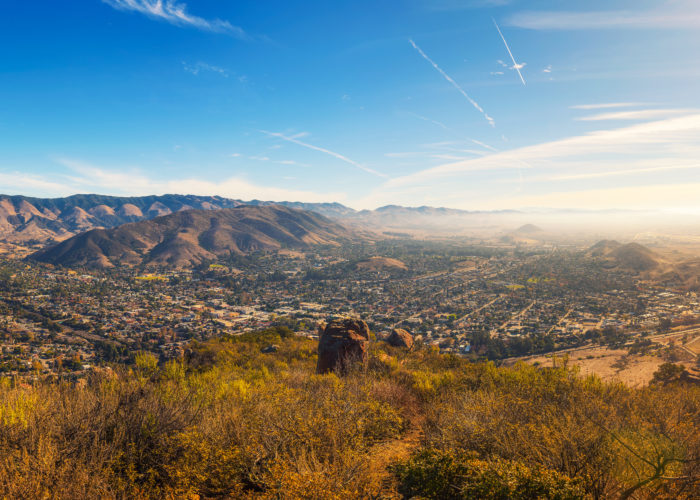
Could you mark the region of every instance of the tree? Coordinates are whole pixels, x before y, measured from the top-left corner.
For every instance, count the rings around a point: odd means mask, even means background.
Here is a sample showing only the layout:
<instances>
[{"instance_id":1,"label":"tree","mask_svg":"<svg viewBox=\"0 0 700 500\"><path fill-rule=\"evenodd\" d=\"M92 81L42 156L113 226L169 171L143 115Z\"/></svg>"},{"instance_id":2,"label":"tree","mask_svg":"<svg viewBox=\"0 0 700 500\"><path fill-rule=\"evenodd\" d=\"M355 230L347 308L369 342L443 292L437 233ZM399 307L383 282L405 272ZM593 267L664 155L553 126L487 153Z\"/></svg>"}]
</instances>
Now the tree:
<instances>
[{"instance_id":1,"label":"tree","mask_svg":"<svg viewBox=\"0 0 700 500\"><path fill-rule=\"evenodd\" d=\"M687 370L683 365L679 365L669 362L662 364L654 374L651 383L654 384L666 384L679 379L684 375L687 374Z\"/></svg>"}]
</instances>

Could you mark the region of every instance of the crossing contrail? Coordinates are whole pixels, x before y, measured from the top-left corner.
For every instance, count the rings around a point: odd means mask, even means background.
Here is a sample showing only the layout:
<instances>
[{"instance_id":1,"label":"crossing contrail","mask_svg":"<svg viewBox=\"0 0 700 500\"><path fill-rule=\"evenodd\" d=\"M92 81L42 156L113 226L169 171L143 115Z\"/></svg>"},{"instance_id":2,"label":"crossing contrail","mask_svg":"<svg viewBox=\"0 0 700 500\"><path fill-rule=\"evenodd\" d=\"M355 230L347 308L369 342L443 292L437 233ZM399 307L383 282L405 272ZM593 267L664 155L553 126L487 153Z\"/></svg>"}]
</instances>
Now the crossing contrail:
<instances>
[{"instance_id":1,"label":"crossing contrail","mask_svg":"<svg viewBox=\"0 0 700 500\"><path fill-rule=\"evenodd\" d=\"M444 71L428 56L423 51L411 38L409 41L415 50L427 61L450 83L480 112L482 113L484 117L492 127L495 127L495 122L474 99L471 98L461 86Z\"/></svg>"},{"instance_id":2,"label":"crossing contrail","mask_svg":"<svg viewBox=\"0 0 700 500\"><path fill-rule=\"evenodd\" d=\"M516 62L511 50L506 40L494 18L492 18L494 24L499 34L502 39L511 59L513 63L513 67L517 72L524 86L527 85L525 81L520 70L525 64L519 64Z\"/></svg>"}]
</instances>

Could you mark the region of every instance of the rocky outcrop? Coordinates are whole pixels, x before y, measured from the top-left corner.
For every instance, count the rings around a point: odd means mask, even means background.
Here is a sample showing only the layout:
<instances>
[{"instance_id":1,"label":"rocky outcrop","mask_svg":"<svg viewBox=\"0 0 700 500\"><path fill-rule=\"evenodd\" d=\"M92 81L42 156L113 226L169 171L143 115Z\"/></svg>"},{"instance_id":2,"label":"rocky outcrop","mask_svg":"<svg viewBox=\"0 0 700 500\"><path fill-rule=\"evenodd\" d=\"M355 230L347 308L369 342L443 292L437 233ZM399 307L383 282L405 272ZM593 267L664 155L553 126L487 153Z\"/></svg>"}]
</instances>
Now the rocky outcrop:
<instances>
[{"instance_id":1,"label":"rocky outcrop","mask_svg":"<svg viewBox=\"0 0 700 500\"><path fill-rule=\"evenodd\" d=\"M413 336L407 331L403 329L393 329L390 335L386 338L386 342L391 345L395 347L403 348L408 349L412 349L414 342Z\"/></svg>"},{"instance_id":2,"label":"rocky outcrop","mask_svg":"<svg viewBox=\"0 0 700 500\"><path fill-rule=\"evenodd\" d=\"M325 326L320 334L318 349L318 356L317 373L322 374L330 372L343 373L352 364L366 362L370 336L369 328L364 321L352 319L333 320Z\"/></svg>"}]
</instances>

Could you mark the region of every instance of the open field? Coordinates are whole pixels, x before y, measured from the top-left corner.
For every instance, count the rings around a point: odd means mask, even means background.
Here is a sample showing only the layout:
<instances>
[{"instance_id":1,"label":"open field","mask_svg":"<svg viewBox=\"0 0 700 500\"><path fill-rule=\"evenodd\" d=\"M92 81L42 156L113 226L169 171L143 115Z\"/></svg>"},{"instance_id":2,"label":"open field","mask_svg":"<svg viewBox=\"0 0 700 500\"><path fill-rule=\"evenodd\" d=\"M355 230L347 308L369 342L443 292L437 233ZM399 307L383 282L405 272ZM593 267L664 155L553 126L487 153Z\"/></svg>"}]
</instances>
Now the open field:
<instances>
[{"instance_id":1,"label":"open field","mask_svg":"<svg viewBox=\"0 0 700 500\"><path fill-rule=\"evenodd\" d=\"M555 364L561 364L564 356L568 356L568 364L579 367L581 375L596 375L607 381L619 381L633 387L641 387L649 383L660 365L668 361L666 357L661 356L658 351L653 354L629 354L629 350L622 348L614 349L603 346L592 346L590 347L573 349L562 353L528 357L521 360L534 365L551 366ZM674 347L674 353L678 358L677 362L684 365L691 373L698 373L696 360L700 351L700 333L695 329L684 331L650 337L660 348L668 348L671 343Z\"/></svg>"},{"instance_id":2,"label":"open field","mask_svg":"<svg viewBox=\"0 0 700 500\"><path fill-rule=\"evenodd\" d=\"M629 356L625 349L609 349L605 347L592 347L587 349L580 350L570 353L568 360L570 365L579 367L581 375L597 375L606 381L619 381L634 387L641 387L649 383L658 367L666 361L662 358L657 356ZM551 366L555 363L561 364L562 356L554 357L550 354L542 356L529 358L527 362L531 364L537 364L545 366Z\"/></svg>"}]
</instances>

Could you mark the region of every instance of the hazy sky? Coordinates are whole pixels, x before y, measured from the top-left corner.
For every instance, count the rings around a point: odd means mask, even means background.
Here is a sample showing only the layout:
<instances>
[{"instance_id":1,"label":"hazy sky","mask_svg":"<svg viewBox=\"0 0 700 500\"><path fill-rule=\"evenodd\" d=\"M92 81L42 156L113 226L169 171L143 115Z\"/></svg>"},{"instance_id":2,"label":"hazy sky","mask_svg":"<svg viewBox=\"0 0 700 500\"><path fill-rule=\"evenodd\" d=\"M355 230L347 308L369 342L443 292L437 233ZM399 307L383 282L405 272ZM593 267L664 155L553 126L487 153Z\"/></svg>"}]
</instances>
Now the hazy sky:
<instances>
[{"instance_id":1,"label":"hazy sky","mask_svg":"<svg viewBox=\"0 0 700 500\"><path fill-rule=\"evenodd\" d=\"M444 206L468 209L498 209L532 207L700 209L700 0L602 0L282 0L24 0L0 4L0 193L53 196L90 192L120 195L175 193L216 194L233 198L340 202L355 208L373 208L387 204Z\"/></svg>"}]
</instances>

